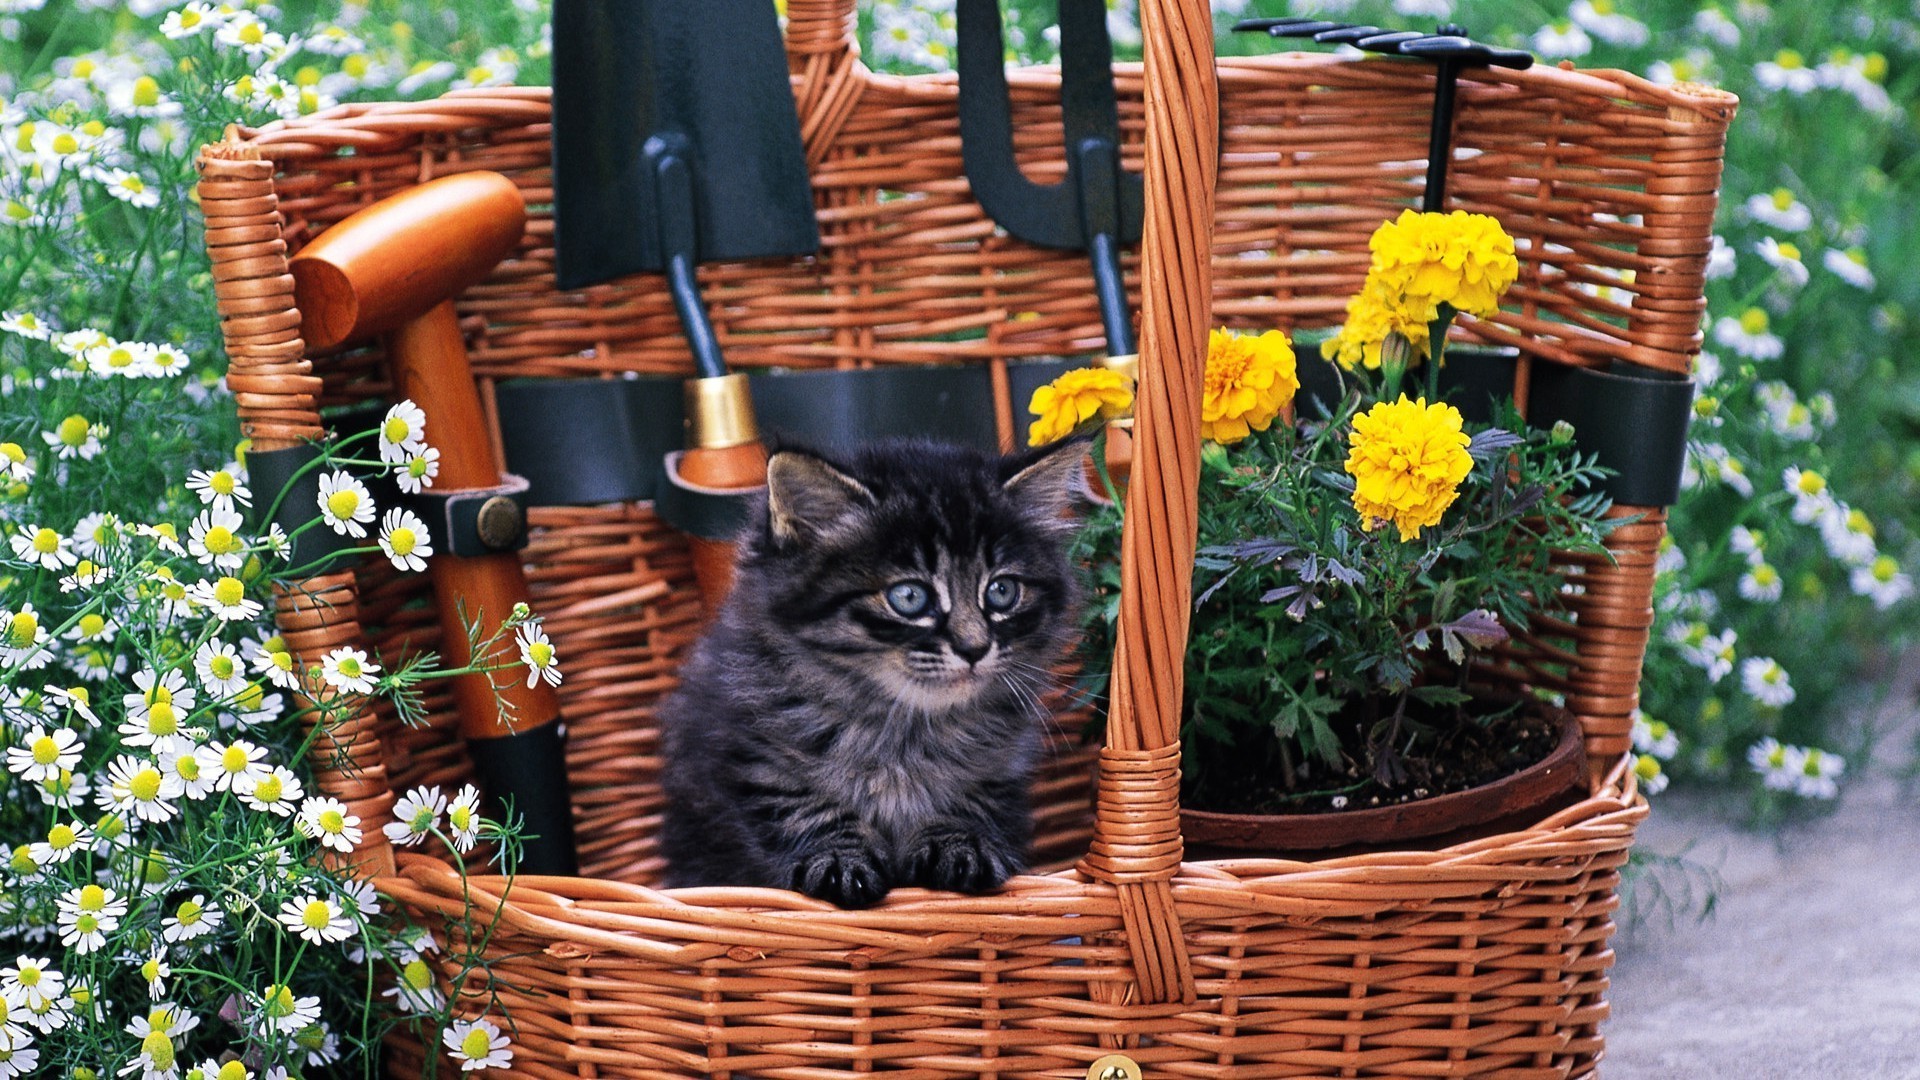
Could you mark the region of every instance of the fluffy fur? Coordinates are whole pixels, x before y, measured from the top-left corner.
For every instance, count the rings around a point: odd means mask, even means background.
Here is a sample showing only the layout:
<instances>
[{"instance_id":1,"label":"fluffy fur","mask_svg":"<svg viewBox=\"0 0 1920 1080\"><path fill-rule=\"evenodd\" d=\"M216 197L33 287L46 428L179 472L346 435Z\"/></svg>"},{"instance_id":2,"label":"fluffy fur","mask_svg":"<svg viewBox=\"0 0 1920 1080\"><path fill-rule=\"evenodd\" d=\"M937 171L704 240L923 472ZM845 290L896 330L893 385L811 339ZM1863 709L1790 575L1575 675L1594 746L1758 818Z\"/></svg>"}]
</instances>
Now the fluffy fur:
<instances>
[{"instance_id":1,"label":"fluffy fur","mask_svg":"<svg viewBox=\"0 0 1920 1080\"><path fill-rule=\"evenodd\" d=\"M872 905L898 884L975 893L990 890L1024 868L1032 834L1027 790L1042 749L1042 701L1075 624L1075 579L1066 552L1084 444L1001 457L923 441L887 441L841 459L785 450L770 460L768 498L743 538L734 590L683 667L681 687L661 704L667 805L661 835L670 886L745 885L791 888L848 908Z\"/></svg>"}]
</instances>

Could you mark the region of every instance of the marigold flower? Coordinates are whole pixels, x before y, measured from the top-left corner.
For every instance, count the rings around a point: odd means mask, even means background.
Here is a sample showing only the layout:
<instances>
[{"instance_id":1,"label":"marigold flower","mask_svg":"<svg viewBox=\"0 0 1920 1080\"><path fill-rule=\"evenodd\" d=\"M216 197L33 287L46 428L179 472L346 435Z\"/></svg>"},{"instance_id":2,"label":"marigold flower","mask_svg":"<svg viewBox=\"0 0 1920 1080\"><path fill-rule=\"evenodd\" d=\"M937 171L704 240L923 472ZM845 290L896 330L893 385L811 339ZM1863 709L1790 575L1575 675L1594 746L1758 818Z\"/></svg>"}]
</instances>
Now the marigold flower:
<instances>
[{"instance_id":1,"label":"marigold flower","mask_svg":"<svg viewBox=\"0 0 1920 1080\"><path fill-rule=\"evenodd\" d=\"M1244 439L1253 430L1266 430L1281 410L1290 404L1299 387L1295 354L1290 344L1280 331L1268 331L1254 337L1219 329L1210 332L1202 401L1201 436L1226 445Z\"/></svg>"},{"instance_id":2,"label":"marigold flower","mask_svg":"<svg viewBox=\"0 0 1920 1080\"><path fill-rule=\"evenodd\" d=\"M1417 539L1422 528L1436 524L1458 495L1458 485L1471 470L1470 439L1462 430L1463 418L1457 409L1445 403L1428 404L1424 397L1411 402L1403 394L1396 403L1382 402L1354 418L1345 470L1357 481L1352 501L1365 530L1370 531L1382 520L1397 525L1402 541Z\"/></svg>"},{"instance_id":3,"label":"marigold flower","mask_svg":"<svg viewBox=\"0 0 1920 1080\"><path fill-rule=\"evenodd\" d=\"M1133 388L1130 379L1118 372L1105 368L1087 368L1067 371L1048 384L1035 389L1028 410L1038 418L1029 427L1029 446L1040 446L1064 438L1097 413L1110 419L1126 415L1133 402Z\"/></svg>"},{"instance_id":4,"label":"marigold flower","mask_svg":"<svg viewBox=\"0 0 1920 1080\"><path fill-rule=\"evenodd\" d=\"M1427 319L1409 316L1400 306L1389 303L1371 276L1367 284L1347 302L1347 321L1338 333L1320 344L1323 358L1339 364L1349 371L1360 365L1374 371L1381 367L1381 348L1387 334L1397 331L1409 340L1417 354L1423 357L1429 356L1429 323Z\"/></svg>"},{"instance_id":5,"label":"marigold flower","mask_svg":"<svg viewBox=\"0 0 1920 1080\"><path fill-rule=\"evenodd\" d=\"M1373 255L1369 278L1376 279L1384 297L1395 298L1407 317L1430 321L1442 302L1470 315L1487 316L1496 312L1499 298L1518 276L1513 240L1493 217L1461 211L1420 213L1406 209L1396 221L1379 226L1369 242Z\"/></svg>"}]
</instances>

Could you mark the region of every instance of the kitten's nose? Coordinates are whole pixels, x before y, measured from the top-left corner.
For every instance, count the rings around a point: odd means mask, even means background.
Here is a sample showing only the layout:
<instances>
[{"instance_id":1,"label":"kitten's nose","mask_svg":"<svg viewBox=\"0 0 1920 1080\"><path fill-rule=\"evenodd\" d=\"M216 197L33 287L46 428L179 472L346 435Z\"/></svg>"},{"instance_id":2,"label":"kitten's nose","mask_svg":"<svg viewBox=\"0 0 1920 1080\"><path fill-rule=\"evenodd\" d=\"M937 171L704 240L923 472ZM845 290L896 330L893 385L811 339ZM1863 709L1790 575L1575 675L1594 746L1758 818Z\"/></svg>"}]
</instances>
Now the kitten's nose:
<instances>
[{"instance_id":1,"label":"kitten's nose","mask_svg":"<svg viewBox=\"0 0 1920 1080\"><path fill-rule=\"evenodd\" d=\"M966 661L970 665L976 665L991 650L991 640L976 643L965 643L958 641L951 641L950 646L955 655Z\"/></svg>"}]
</instances>

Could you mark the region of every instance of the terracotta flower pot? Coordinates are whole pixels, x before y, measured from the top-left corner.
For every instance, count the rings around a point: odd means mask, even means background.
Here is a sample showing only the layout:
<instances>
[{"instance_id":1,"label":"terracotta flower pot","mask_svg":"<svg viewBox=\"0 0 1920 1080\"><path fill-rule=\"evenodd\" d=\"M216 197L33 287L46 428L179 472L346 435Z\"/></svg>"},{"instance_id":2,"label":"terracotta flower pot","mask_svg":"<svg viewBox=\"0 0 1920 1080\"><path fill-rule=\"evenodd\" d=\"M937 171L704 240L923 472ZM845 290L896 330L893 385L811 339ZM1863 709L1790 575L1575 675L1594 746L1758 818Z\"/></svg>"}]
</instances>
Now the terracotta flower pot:
<instances>
[{"instance_id":1,"label":"terracotta flower pot","mask_svg":"<svg viewBox=\"0 0 1920 1080\"><path fill-rule=\"evenodd\" d=\"M1479 787L1400 804L1324 813L1262 814L1181 809L1182 832L1192 858L1310 853L1315 857L1379 847L1406 847L1411 840L1435 848L1531 824L1586 795L1587 769L1583 735L1577 718L1565 710L1538 701L1531 705L1559 727L1559 738L1547 756L1535 764Z\"/></svg>"}]
</instances>

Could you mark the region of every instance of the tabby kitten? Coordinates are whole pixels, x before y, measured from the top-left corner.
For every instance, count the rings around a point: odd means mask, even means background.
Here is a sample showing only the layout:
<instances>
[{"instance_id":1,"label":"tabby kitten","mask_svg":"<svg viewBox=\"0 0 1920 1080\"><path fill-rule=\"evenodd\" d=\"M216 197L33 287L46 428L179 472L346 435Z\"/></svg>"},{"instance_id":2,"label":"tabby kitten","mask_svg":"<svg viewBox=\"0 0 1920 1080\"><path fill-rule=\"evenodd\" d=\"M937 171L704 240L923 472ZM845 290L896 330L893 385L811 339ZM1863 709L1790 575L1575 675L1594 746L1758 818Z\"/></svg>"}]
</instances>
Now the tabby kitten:
<instances>
[{"instance_id":1,"label":"tabby kitten","mask_svg":"<svg viewBox=\"0 0 1920 1080\"><path fill-rule=\"evenodd\" d=\"M847 907L871 906L898 884L974 893L989 891L1024 868L1032 832L1027 790L1042 752L1042 702L1075 625L1076 583L1066 552L1085 445L1079 442L1003 457L926 441L891 440L839 459L789 449L770 458L767 500L744 534L732 593L683 667L681 687L661 704L666 805L661 837L670 886L743 885L789 888Z\"/></svg>"}]
</instances>

